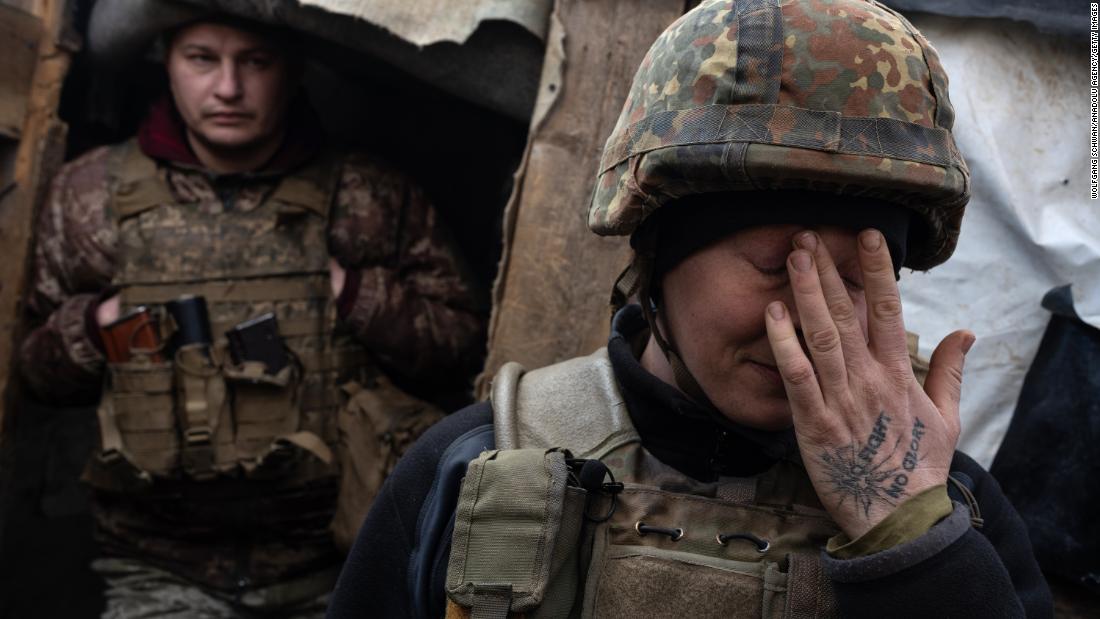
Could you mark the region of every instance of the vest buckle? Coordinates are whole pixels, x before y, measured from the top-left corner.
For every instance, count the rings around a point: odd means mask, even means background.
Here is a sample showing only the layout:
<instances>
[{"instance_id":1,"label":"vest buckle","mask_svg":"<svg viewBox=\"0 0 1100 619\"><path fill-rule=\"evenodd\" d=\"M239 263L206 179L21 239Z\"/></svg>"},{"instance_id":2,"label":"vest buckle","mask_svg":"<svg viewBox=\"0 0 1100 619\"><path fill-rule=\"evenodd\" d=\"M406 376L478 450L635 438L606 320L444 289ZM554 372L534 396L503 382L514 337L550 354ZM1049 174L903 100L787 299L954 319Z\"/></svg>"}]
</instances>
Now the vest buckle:
<instances>
[{"instance_id":1,"label":"vest buckle","mask_svg":"<svg viewBox=\"0 0 1100 619\"><path fill-rule=\"evenodd\" d=\"M214 457L214 451L212 443L212 433L209 426L199 426L186 429L184 433L184 443L182 453L182 467L191 477L197 480L206 480L211 479L215 476Z\"/></svg>"}]
</instances>

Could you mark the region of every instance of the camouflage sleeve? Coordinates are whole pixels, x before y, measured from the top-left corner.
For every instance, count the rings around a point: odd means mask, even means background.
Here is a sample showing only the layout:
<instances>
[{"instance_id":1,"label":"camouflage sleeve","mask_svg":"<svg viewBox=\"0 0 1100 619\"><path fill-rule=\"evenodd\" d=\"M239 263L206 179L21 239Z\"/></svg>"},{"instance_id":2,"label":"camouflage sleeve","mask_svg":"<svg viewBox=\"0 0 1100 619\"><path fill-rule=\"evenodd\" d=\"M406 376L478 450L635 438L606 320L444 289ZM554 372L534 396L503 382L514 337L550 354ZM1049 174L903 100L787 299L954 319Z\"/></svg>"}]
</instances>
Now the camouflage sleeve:
<instances>
[{"instance_id":1,"label":"camouflage sleeve","mask_svg":"<svg viewBox=\"0 0 1100 619\"><path fill-rule=\"evenodd\" d=\"M30 332L21 345L19 363L21 373L33 393L45 402L70 404L93 400L98 392L103 366L103 358L95 329L94 311L103 293L109 289L112 276L117 235L107 215L107 149L101 147L66 165L54 179L46 202L42 205L37 226L30 287L27 296L27 319Z\"/></svg>"},{"instance_id":2,"label":"camouflage sleeve","mask_svg":"<svg viewBox=\"0 0 1100 619\"><path fill-rule=\"evenodd\" d=\"M422 190L404 176L358 156L353 156L345 166L330 234L330 252L348 272L347 282L338 302L342 319L386 366L406 376L431 383L450 382L450 377L470 370L477 361L484 334L484 313L479 307L475 287L444 226Z\"/></svg>"}]
</instances>

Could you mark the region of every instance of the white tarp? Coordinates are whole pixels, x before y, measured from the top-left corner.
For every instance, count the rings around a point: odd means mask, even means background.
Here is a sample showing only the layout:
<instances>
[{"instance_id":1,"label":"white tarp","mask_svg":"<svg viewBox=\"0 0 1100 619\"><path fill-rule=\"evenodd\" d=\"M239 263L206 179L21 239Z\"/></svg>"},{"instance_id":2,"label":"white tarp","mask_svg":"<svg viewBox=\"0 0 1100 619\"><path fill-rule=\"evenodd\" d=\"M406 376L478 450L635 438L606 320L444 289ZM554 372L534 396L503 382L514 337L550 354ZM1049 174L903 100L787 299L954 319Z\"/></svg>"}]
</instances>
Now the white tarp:
<instances>
[{"instance_id":1,"label":"white tarp","mask_svg":"<svg viewBox=\"0 0 1100 619\"><path fill-rule=\"evenodd\" d=\"M926 356L949 331L969 327L979 338L967 358L962 405L963 431L959 447L988 468L1009 425L1025 375L1037 350L1050 314L1039 306L1042 296L1053 287L1072 283L1078 313L1093 326L1100 327L1100 221L1097 202L1089 200L1088 46L1041 35L1032 26L1000 20L963 19L926 15L910 15L913 24L925 34L937 50L950 77L950 96L956 112L955 138L971 170L973 196L965 214L959 246L951 261L927 273L903 273L901 285L908 329L920 334L922 351Z\"/></svg>"},{"instance_id":2,"label":"white tarp","mask_svg":"<svg viewBox=\"0 0 1100 619\"><path fill-rule=\"evenodd\" d=\"M549 15L553 0L313 0L298 0L302 5L318 7L328 12L360 18L380 26L394 34L420 47L444 41L463 44L483 21L492 20L510 21L521 25L541 40L545 40Z\"/></svg>"}]
</instances>

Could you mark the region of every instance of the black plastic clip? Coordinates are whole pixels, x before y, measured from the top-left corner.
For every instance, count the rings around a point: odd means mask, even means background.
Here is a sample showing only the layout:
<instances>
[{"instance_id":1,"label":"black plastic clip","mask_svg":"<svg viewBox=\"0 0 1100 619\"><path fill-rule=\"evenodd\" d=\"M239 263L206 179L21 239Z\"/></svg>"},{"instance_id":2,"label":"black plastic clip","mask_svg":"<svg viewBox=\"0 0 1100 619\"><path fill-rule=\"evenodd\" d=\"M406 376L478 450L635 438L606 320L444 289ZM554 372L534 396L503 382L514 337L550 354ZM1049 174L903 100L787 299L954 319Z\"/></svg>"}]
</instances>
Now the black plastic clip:
<instances>
[{"instance_id":1,"label":"black plastic clip","mask_svg":"<svg viewBox=\"0 0 1100 619\"><path fill-rule=\"evenodd\" d=\"M567 458L566 462L570 469L570 476L575 485L584 489L590 494L586 502L584 516L586 520L595 523L605 522L611 518L617 506L617 495L624 490L624 485L616 480L608 467L599 460L591 459L581 459ZM589 515L587 501L591 501L592 494L611 496L611 504L606 514L599 518ZM604 478L611 478L605 483Z\"/></svg>"}]
</instances>

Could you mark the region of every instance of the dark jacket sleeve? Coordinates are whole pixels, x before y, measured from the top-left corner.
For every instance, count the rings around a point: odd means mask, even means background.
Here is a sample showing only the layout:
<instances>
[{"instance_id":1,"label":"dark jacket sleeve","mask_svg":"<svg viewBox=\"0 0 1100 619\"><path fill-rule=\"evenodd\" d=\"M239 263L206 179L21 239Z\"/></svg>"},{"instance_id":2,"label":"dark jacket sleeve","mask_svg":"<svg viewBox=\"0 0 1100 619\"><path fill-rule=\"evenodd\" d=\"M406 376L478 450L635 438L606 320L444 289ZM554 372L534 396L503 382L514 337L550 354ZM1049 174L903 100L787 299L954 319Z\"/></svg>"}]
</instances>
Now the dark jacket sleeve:
<instances>
[{"instance_id":1,"label":"dark jacket sleeve","mask_svg":"<svg viewBox=\"0 0 1100 619\"><path fill-rule=\"evenodd\" d=\"M489 403L474 404L449 416L426 432L402 458L383 486L360 530L343 568L329 606L327 617L333 619L372 617L400 618L414 617L413 596L418 594L410 584L410 562L417 545L417 534L425 503L432 492L442 456L458 438L473 430L491 424L492 415ZM442 617L444 613L444 593L442 585L449 556L450 536L446 531L443 542L430 553L428 569L431 575L431 599L424 600L427 616ZM450 514L454 511L454 503L440 506L439 512Z\"/></svg>"},{"instance_id":2,"label":"dark jacket sleeve","mask_svg":"<svg viewBox=\"0 0 1100 619\"><path fill-rule=\"evenodd\" d=\"M348 157L337 196L329 240L331 254L347 271L347 281L337 300L340 318L387 367L420 382L449 374L462 375L478 362L484 334L485 318L473 280L442 221L424 193L411 179L360 154Z\"/></svg>"},{"instance_id":3,"label":"dark jacket sleeve","mask_svg":"<svg viewBox=\"0 0 1100 619\"><path fill-rule=\"evenodd\" d=\"M94 401L98 396L104 364L94 311L110 285L113 274L118 232L108 216L107 163L108 149L102 148L90 152L63 167L53 181L46 202L41 206L37 226L31 280L26 302L27 320L31 329L21 344L18 358L19 370L32 393L40 400L54 404L80 404Z\"/></svg>"},{"instance_id":4,"label":"dark jacket sleeve","mask_svg":"<svg viewBox=\"0 0 1100 619\"><path fill-rule=\"evenodd\" d=\"M1025 525L991 476L965 454L957 453L951 466L953 473L962 473L973 482L973 491L983 522L980 529L972 527L970 509L958 502L953 513L920 538L882 552L849 560L834 559L823 554L826 570L833 582L841 615L847 617L917 617L946 616L1007 618L1012 617L1047 618L1053 615L1051 594L1033 555Z\"/></svg>"}]
</instances>

